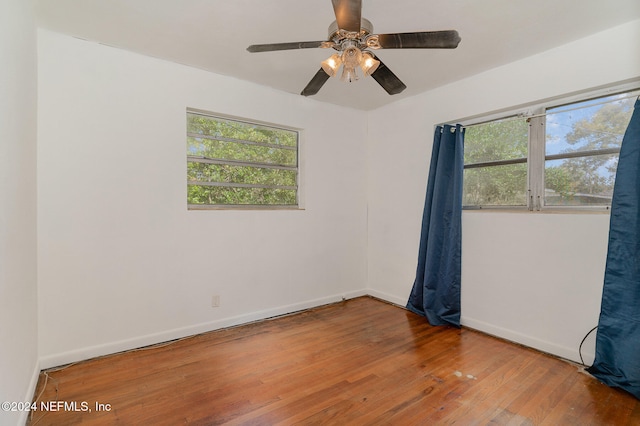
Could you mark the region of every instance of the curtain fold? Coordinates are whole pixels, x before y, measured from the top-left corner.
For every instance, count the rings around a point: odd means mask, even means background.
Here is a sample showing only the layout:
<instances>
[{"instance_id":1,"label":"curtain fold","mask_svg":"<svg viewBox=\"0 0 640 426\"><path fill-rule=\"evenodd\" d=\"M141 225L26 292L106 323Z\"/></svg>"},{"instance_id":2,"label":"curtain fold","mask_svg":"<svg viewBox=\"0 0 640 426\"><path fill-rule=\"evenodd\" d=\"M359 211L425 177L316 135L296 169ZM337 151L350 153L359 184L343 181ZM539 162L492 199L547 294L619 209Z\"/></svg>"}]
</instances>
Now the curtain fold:
<instances>
[{"instance_id":1,"label":"curtain fold","mask_svg":"<svg viewBox=\"0 0 640 426\"><path fill-rule=\"evenodd\" d=\"M418 262L415 281L406 307L413 312L426 317L430 325L450 325L460 328L461 237L462 183L464 161L463 155L464 135L461 125L454 126L446 125L436 127L429 171L418 257Z\"/></svg>"},{"instance_id":2,"label":"curtain fold","mask_svg":"<svg viewBox=\"0 0 640 426\"><path fill-rule=\"evenodd\" d=\"M636 102L633 114L622 142L612 200L608 251L606 263L601 309L596 340L596 355L594 364L587 370L606 385L622 388L640 399L640 197L640 97Z\"/></svg>"}]
</instances>

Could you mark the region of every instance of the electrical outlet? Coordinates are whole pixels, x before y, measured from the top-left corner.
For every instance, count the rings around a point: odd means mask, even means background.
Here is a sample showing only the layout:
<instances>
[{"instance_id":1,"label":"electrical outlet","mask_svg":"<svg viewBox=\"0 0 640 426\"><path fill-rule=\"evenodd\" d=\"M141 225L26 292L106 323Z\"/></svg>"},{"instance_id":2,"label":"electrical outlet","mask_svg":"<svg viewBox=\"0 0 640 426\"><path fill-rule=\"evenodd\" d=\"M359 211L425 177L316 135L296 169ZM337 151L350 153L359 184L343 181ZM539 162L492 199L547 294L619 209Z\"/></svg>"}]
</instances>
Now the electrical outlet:
<instances>
[{"instance_id":1,"label":"electrical outlet","mask_svg":"<svg viewBox=\"0 0 640 426\"><path fill-rule=\"evenodd\" d=\"M214 307L219 307L220 305L220 297L219 295L215 295L213 296L212 297L212 301L211 306Z\"/></svg>"}]
</instances>

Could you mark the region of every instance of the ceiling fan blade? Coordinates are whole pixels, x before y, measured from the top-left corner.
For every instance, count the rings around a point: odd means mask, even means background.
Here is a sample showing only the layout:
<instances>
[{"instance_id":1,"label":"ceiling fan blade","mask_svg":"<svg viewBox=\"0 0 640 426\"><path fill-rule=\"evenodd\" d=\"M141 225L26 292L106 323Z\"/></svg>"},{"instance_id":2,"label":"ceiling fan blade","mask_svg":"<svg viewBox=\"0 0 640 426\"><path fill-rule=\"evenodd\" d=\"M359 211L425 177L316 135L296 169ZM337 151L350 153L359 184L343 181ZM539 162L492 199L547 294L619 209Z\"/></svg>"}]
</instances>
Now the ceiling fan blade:
<instances>
[{"instance_id":1,"label":"ceiling fan blade","mask_svg":"<svg viewBox=\"0 0 640 426\"><path fill-rule=\"evenodd\" d=\"M350 32L359 32L361 27L361 22L362 0L332 0L335 15L338 28Z\"/></svg>"},{"instance_id":2,"label":"ceiling fan blade","mask_svg":"<svg viewBox=\"0 0 640 426\"><path fill-rule=\"evenodd\" d=\"M315 95L321 88L330 77L321 67L318 72L314 76L300 94L304 96L308 96Z\"/></svg>"},{"instance_id":3,"label":"ceiling fan blade","mask_svg":"<svg viewBox=\"0 0 640 426\"><path fill-rule=\"evenodd\" d=\"M381 34L377 35L379 44L381 48L390 49L413 48L456 48L461 40L460 36L456 30L448 30L446 31L418 32L403 33Z\"/></svg>"},{"instance_id":4,"label":"ceiling fan blade","mask_svg":"<svg viewBox=\"0 0 640 426\"><path fill-rule=\"evenodd\" d=\"M284 50L303 49L310 48L329 47L331 46L325 46L327 42L325 41L310 41L306 42L292 42L284 43L266 44L262 44L250 45L246 50L253 53L259 52L276 51Z\"/></svg>"},{"instance_id":5,"label":"ceiling fan blade","mask_svg":"<svg viewBox=\"0 0 640 426\"><path fill-rule=\"evenodd\" d=\"M371 75L385 90L388 94L392 95L401 93L407 87L381 60L378 67Z\"/></svg>"}]
</instances>

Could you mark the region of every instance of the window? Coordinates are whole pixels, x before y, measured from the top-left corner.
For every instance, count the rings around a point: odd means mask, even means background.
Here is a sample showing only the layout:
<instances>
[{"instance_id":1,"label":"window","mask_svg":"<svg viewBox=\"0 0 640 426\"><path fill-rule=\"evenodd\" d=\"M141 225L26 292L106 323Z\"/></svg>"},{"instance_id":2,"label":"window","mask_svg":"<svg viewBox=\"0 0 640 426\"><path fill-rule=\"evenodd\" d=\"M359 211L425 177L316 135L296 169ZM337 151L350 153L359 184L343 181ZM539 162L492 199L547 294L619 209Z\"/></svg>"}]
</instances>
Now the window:
<instances>
[{"instance_id":1,"label":"window","mask_svg":"<svg viewBox=\"0 0 640 426\"><path fill-rule=\"evenodd\" d=\"M465 165L463 181L463 206L525 206L527 189L528 122L523 118L508 118L466 128L464 154Z\"/></svg>"},{"instance_id":2,"label":"window","mask_svg":"<svg viewBox=\"0 0 640 426\"><path fill-rule=\"evenodd\" d=\"M298 157L299 133L295 130L219 117L198 110L187 110L187 201L190 209L225 208L294 208L298 206Z\"/></svg>"},{"instance_id":3,"label":"window","mask_svg":"<svg viewBox=\"0 0 640 426\"><path fill-rule=\"evenodd\" d=\"M536 211L560 206L566 208L592 207L609 208L611 200L621 142L631 116L635 99L640 93L636 91L542 108L528 116L515 116L467 126L465 130L465 160L463 202L464 208L525 208Z\"/></svg>"}]
</instances>

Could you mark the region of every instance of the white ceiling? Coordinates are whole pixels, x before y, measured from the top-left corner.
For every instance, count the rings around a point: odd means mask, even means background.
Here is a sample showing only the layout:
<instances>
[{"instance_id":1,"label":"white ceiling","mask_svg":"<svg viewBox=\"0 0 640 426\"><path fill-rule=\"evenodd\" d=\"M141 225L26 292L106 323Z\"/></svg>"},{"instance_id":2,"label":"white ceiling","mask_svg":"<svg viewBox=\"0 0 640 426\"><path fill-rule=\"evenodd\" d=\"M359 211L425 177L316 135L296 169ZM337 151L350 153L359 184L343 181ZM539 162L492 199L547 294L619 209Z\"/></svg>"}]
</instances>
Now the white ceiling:
<instances>
[{"instance_id":1,"label":"white ceiling","mask_svg":"<svg viewBox=\"0 0 640 426\"><path fill-rule=\"evenodd\" d=\"M318 70L320 62L332 54L332 50L310 49L249 54L245 49L249 44L326 40L328 26L335 18L330 0L38 0L37 5L38 23L41 27L108 45L230 76L298 94ZM314 98L322 101L365 110L369 110L552 48L609 28L640 18L640 0L363 0L363 16L374 24L374 33L387 33L457 29L462 39L458 49L434 50L428 49L380 50L376 54L408 87L402 94L390 96L371 78L364 78L352 84L331 78ZM623 54L640 54L636 52L619 52Z\"/></svg>"}]
</instances>

